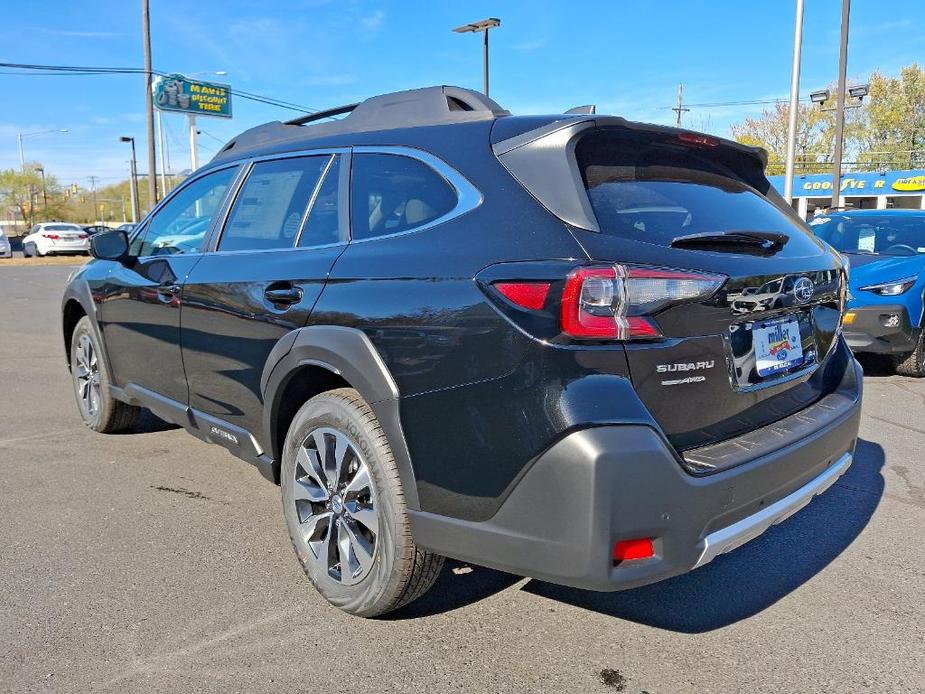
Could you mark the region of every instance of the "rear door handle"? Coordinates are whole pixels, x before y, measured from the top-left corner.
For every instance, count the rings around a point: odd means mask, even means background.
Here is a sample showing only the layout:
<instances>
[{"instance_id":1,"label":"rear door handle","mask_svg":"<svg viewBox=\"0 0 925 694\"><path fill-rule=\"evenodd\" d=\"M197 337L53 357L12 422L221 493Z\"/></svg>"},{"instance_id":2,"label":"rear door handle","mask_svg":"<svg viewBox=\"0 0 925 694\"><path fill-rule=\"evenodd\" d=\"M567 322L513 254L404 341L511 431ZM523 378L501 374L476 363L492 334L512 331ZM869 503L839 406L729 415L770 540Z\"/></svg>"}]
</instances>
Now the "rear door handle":
<instances>
[{"instance_id":1,"label":"rear door handle","mask_svg":"<svg viewBox=\"0 0 925 694\"><path fill-rule=\"evenodd\" d=\"M289 285L285 286L271 286L265 290L265 298L271 303L275 305L292 305L300 302L303 297L303 292L301 288Z\"/></svg>"}]
</instances>

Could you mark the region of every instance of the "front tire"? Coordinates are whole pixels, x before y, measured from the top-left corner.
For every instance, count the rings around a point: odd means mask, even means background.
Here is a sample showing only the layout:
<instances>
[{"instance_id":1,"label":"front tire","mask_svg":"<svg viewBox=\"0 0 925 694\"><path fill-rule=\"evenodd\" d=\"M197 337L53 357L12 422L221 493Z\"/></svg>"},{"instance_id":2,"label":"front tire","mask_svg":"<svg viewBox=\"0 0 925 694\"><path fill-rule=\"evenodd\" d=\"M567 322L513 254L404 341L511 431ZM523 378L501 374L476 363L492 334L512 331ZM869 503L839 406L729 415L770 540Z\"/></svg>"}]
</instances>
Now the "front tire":
<instances>
[{"instance_id":1,"label":"front tire","mask_svg":"<svg viewBox=\"0 0 925 694\"><path fill-rule=\"evenodd\" d=\"M131 429L137 420L139 408L127 404L113 398L109 391L109 384L103 362L103 356L89 318L85 316L78 321L71 339L70 356L72 379L79 412L84 424L95 431L102 433L112 433Z\"/></svg>"},{"instance_id":2,"label":"front tire","mask_svg":"<svg viewBox=\"0 0 925 694\"><path fill-rule=\"evenodd\" d=\"M287 434L281 464L281 481L284 515L293 545L304 571L321 595L336 607L356 616L373 617L388 613L420 597L433 585L445 559L418 548L411 537L407 508L397 467L385 434L371 408L354 389L344 388L321 394L307 401L295 416Z\"/></svg>"},{"instance_id":3,"label":"front tire","mask_svg":"<svg viewBox=\"0 0 925 694\"><path fill-rule=\"evenodd\" d=\"M896 373L900 375L919 378L925 377L925 327L919 333L915 349L911 352L898 355L894 355L894 364Z\"/></svg>"}]
</instances>

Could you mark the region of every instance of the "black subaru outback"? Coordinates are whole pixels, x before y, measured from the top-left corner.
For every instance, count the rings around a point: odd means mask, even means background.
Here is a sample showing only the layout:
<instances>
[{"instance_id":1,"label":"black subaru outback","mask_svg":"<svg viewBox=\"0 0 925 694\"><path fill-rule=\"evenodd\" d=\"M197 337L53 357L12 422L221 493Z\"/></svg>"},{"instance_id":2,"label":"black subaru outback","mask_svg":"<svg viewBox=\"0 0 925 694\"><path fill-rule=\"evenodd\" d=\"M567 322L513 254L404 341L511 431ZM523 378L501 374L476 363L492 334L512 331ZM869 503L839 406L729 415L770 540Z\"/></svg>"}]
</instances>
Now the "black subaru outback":
<instances>
[{"instance_id":1,"label":"black subaru outback","mask_svg":"<svg viewBox=\"0 0 925 694\"><path fill-rule=\"evenodd\" d=\"M847 287L841 256L813 237L767 182L763 151L711 136L586 112L516 118L481 94L459 88L434 87L387 95L284 123L270 123L242 133L158 205L132 234L112 230L92 237L93 261L73 277L63 299L63 333L81 417L99 433L130 428L142 407L255 465L266 478L281 485L284 515L299 561L322 596L349 613L372 617L400 607L428 590L447 556L553 582L604 591L643 585L699 567L785 519L831 485L851 464L861 408L861 372L840 334Z\"/></svg>"}]
</instances>

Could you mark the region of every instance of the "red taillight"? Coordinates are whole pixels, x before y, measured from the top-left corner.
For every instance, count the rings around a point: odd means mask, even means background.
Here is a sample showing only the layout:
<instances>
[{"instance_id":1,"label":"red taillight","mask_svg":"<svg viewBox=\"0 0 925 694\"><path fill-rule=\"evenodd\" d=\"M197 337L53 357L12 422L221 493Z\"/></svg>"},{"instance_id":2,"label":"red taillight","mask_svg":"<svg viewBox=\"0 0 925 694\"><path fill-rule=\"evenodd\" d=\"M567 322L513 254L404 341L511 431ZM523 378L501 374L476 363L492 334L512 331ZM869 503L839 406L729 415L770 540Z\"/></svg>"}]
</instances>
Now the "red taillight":
<instances>
[{"instance_id":1,"label":"red taillight","mask_svg":"<svg viewBox=\"0 0 925 694\"><path fill-rule=\"evenodd\" d=\"M715 147L719 146L720 142L717 138L705 135L694 133L680 133L677 138L681 143L698 147Z\"/></svg>"},{"instance_id":2,"label":"red taillight","mask_svg":"<svg viewBox=\"0 0 925 694\"><path fill-rule=\"evenodd\" d=\"M45 233L41 235L46 239L56 240L60 239L60 236L56 234L51 234Z\"/></svg>"},{"instance_id":3,"label":"red taillight","mask_svg":"<svg viewBox=\"0 0 925 694\"><path fill-rule=\"evenodd\" d=\"M638 539L622 540L615 543L613 549L613 562L617 563L628 560L636 560L654 557L655 553L653 543L651 538L636 538Z\"/></svg>"},{"instance_id":4,"label":"red taillight","mask_svg":"<svg viewBox=\"0 0 925 694\"><path fill-rule=\"evenodd\" d=\"M495 289L511 302L525 309L536 310L542 309L546 301L550 286L550 282L500 282L494 284Z\"/></svg>"},{"instance_id":5,"label":"red taillight","mask_svg":"<svg viewBox=\"0 0 925 694\"><path fill-rule=\"evenodd\" d=\"M719 275L655 268L615 265L598 267L580 267L569 274L564 288L561 311L561 326L563 332L575 338L632 340L658 338L662 335L650 315L672 304L710 296L721 286L725 278Z\"/></svg>"},{"instance_id":6,"label":"red taillight","mask_svg":"<svg viewBox=\"0 0 925 694\"><path fill-rule=\"evenodd\" d=\"M84 240L88 238L88 234L79 234L78 237L79 239Z\"/></svg>"}]
</instances>

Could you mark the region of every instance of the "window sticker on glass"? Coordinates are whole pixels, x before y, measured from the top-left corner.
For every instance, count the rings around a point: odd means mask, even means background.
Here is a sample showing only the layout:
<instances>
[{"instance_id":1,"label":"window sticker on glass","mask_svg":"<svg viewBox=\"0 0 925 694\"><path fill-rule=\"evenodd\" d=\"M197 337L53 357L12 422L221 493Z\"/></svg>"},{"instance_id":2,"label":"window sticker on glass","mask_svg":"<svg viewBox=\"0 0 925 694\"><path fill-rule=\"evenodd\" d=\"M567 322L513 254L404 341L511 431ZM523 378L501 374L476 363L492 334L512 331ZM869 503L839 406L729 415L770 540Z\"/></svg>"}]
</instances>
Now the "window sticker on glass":
<instances>
[{"instance_id":1,"label":"window sticker on glass","mask_svg":"<svg viewBox=\"0 0 925 694\"><path fill-rule=\"evenodd\" d=\"M859 230L858 250L873 253L875 250L876 239L877 235L875 229L871 227L866 227Z\"/></svg>"}]
</instances>

